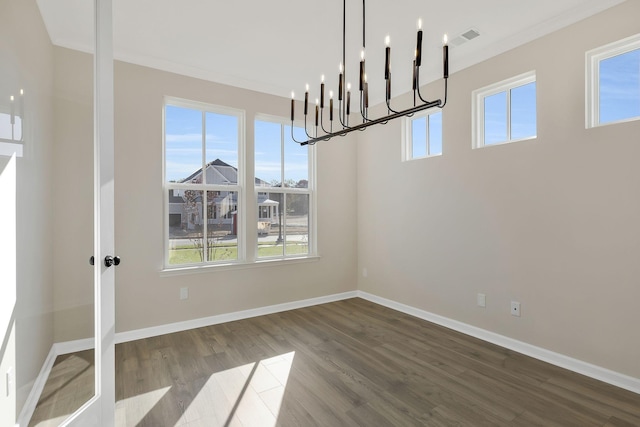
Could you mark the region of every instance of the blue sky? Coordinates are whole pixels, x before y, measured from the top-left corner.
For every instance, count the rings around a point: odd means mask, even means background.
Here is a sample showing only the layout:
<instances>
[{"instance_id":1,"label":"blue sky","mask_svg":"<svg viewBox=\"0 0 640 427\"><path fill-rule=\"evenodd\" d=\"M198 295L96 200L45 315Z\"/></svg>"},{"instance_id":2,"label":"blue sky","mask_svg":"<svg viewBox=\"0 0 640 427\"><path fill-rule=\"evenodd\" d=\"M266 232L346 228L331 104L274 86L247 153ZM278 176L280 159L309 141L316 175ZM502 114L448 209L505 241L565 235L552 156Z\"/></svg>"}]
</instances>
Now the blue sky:
<instances>
[{"instance_id":1,"label":"blue sky","mask_svg":"<svg viewBox=\"0 0 640 427\"><path fill-rule=\"evenodd\" d=\"M303 179L308 180L308 149L301 147L291 139L291 127L273 122L255 121L255 176L267 182L280 182L282 178L282 135L284 131L284 160L285 164L284 179L298 181ZM202 137L203 127L201 111L186 108L167 105L165 118L166 132L166 180L177 181L185 178L202 167ZM219 159L235 167L238 167L238 120L235 116L211 113L205 113L206 135L206 163ZM298 140L303 139L304 132L303 128L294 128Z\"/></svg>"},{"instance_id":2,"label":"blue sky","mask_svg":"<svg viewBox=\"0 0 640 427\"><path fill-rule=\"evenodd\" d=\"M203 123L201 111L166 105L166 177L167 181L178 180L185 178L202 167L202 139ZM210 113L205 113L206 135L206 162L219 159L233 166L238 167L238 119L234 116Z\"/></svg>"},{"instance_id":3,"label":"blue sky","mask_svg":"<svg viewBox=\"0 0 640 427\"><path fill-rule=\"evenodd\" d=\"M606 123L630 118L640 116L640 49L638 49L627 53L600 61L600 123Z\"/></svg>"},{"instance_id":4,"label":"blue sky","mask_svg":"<svg viewBox=\"0 0 640 427\"><path fill-rule=\"evenodd\" d=\"M489 145L507 141L507 96L510 95L511 109L511 140L521 139L536 136L536 82L532 82L521 86L516 87L507 92L501 92L485 98L485 130L484 141L485 145Z\"/></svg>"},{"instance_id":5,"label":"blue sky","mask_svg":"<svg viewBox=\"0 0 640 427\"><path fill-rule=\"evenodd\" d=\"M442 154L442 112L438 112L424 117L419 117L413 120L412 121L412 135L413 141L412 154L412 158L416 158L425 157L427 154L427 148L426 144L427 140L427 119L429 122L429 155L433 155Z\"/></svg>"},{"instance_id":6,"label":"blue sky","mask_svg":"<svg viewBox=\"0 0 640 427\"><path fill-rule=\"evenodd\" d=\"M292 180L296 182L303 180L308 180L308 148L300 146L291 139L291 126L273 122L256 120L254 129L255 135L255 176L267 182L282 182L282 145L284 145L284 181ZM295 127L294 129L296 140L306 139L303 128ZM281 143L284 136L284 144Z\"/></svg>"}]
</instances>

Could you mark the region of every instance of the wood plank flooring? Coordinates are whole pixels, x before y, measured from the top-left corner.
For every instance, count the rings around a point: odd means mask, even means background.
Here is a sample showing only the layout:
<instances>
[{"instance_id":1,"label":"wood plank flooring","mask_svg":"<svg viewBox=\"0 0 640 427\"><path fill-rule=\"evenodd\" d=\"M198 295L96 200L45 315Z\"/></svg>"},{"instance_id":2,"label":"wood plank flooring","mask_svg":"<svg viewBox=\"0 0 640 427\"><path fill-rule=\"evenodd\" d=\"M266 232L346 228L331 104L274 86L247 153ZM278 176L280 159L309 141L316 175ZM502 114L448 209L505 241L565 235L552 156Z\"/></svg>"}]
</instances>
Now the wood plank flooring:
<instances>
[{"instance_id":1,"label":"wood plank flooring","mask_svg":"<svg viewBox=\"0 0 640 427\"><path fill-rule=\"evenodd\" d=\"M120 344L116 346L116 423L121 426L522 426L640 426L640 395L632 393L358 298ZM57 419L61 411L72 407L70 401L77 397L80 405L87 394L87 381L82 379L90 370L82 363L76 363L77 373L67 366L64 374L53 374L30 425L45 426L48 419ZM76 354L62 356L60 364L74 357L81 361L93 358Z\"/></svg>"}]
</instances>

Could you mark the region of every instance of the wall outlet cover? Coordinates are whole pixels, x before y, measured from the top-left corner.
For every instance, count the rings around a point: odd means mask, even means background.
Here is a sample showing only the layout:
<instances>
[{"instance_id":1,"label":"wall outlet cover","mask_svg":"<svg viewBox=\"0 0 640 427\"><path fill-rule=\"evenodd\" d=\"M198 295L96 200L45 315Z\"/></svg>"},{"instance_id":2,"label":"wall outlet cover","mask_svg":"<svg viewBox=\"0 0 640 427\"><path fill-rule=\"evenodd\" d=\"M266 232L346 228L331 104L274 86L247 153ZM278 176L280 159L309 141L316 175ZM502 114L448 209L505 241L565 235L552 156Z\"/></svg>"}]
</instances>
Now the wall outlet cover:
<instances>
[{"instance_id":1,"label":"wall outlet cover","mask_svg":"<svg viewBox=\"0 0 640 427\"><path fill-rule=\"evenodd\" d=\"M486 307L486 295L481 293L478 293L477 296L477 305L480 307Z\"/></svg>"},{"instance_id":2,"label":"wall outlet cover","mask_svg":"<svg viewBox=\"0 0 640 427\"><path fill-rule=\"evenodd\" d=\"M511 315L514 316L519 317L521 316L521 312L520 303L515 301L511 301Z\"/></svg>"}]
</instances>

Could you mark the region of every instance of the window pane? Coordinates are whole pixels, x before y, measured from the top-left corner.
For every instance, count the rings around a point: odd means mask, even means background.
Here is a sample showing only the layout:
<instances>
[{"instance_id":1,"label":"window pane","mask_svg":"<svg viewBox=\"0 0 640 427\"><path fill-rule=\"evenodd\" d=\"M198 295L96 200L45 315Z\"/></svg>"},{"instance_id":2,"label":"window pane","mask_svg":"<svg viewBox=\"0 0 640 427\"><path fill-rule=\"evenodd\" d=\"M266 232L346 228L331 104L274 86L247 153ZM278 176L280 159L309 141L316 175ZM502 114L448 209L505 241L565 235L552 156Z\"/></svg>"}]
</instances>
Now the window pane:
<instances>
[{"instance_id":1,"label":"window pane","mask_svg":"<svg viewBox=\"0 0 640 427\"><path fill-rule=\"evenodd\" d=\"M439 113L432 114L428 116L429 122L429 155L437 155L442 154L442 112L437 112Z\"/></svg>"},{"instance_id":2,"label":"window pane","mask_svg":"<svg viewBox=\"0 0 640 427\"><path fill-rule=\"evenodd\" d=\"M206 183L220 185L236 185L238 181L237 169L238 163L238 118L234 116L207 112L205 116L206 118L206 156L207 164Z\"/></svg>"},{"instance_id":3,"label":"window pane","mask_svg":"<svg viewBox=\"0 0 640 427\"><path fill-rule=\"evenodd\" d=\"M286 205L285 236L286 246L285 251L286 255L308 254L309 214L309 194L286 194Z\"/></svg>"},{"instance_id":4,"label":"window pane","mask_svg":"<svg viewBox=\"0 0 640 427\"><path fill-rule=\"evenodd\" d=\"M207 245L207 261L236 260L238 256L238 242L237 238L238 222L238 193L233 191L207 191L207 213L208 223L207 232L208 236Z\"/></svg>"},{"instance_id":5,"label":"window pane","mask_svg":"<svg viewBox=\"0 0 640 427\"><path fill-rule=\"evenodd\" d=\"M284 126L284 143L285 165L284 171L285 187L308 188L308 181L309 177L308 168L308 146L300 146L291 139L291 126ZM301 140L299 134L304 132L303 128L294 128L295 135L297 140Z\"/></svg>"},{"instance_id":6,"label":"window pane","mask_svg":"<svg viewBox=\"0 0 640 427\"><path fill-rule=\"evenodd\" d=\"M411 148L412 158L426 157L427 153L426 147L427 135L427 126L426 117L421 117L412 120L411 125L412 123Z\"/></svg>"},{"instance_id":7,"label":"window pane","mask_svg":"<svg viewBox=\"0 0 640 427\"><path fill-rule=\"evenodd\" d=\"M202 169L202 113L196 110L167 105L165 109L165 141L166 151L165 156L166 162L165 171L167 182L182 182L198 178L192 176Z\"/></svg>"},{"instance_id":8,"label":"window pane","mask_svg":"<svg viewBox=\"0 0 640 427\"><path fill-rule=\"evenodd\" d=\"M280 184L282 180L281 152L282 140L282 125L278 123L256 120L254 129L255 139L255 186L276 186Z\"/></svg>"},{"instance_id":9,"label":"window pane","mask_svg":"<svg viewBox=\"0 0 640 427\"><path fill-rule=\"evenodd\" d=\"M600 101L599 109L600 115L600 123L605 123L627 119L640 116L640 48L636 50L600 61L599 79Z\"/></svg>"},{"instance_id":10,"label":"window pane","mask_svg":"<svg viewBox=\"0 0 640 427\"><path fill-rule=\"evenodd\" d=\"M511 90L511 140L533 137L536 136L536 81L516 88Z\"/></svg>"},{"instance_id":11,"label":"window pane","mask_svg":"<svg viewBox=\"0 0 640 427\"><path fill-rule=\"evenodd\" d=\"M203 195L203 191L185 190L169 190L169 264L174 265L199 263L204 261L203 222L202 199Z\"/></svg>"},{"instance_id":12,"label":"window pane","mask_svg":"<svg viewBox=\"0 0 640 427\"><path fill-rule=\"evenodd\" d=\"M284 193L258 193L258 244L257 257L263 257L284 256L284 212L279 208L283 205L284 197Z\"/></svg>"},{"instance_id":13,"label":"window pane","mask_svg":"<svg viewBox=\"0 0 640 427\"><path fill-rule=\"evenodd\" d=\"M501 92L484 98L484 144L488 145L507 141L507 92Z\"/></svg>"}]
</instances>

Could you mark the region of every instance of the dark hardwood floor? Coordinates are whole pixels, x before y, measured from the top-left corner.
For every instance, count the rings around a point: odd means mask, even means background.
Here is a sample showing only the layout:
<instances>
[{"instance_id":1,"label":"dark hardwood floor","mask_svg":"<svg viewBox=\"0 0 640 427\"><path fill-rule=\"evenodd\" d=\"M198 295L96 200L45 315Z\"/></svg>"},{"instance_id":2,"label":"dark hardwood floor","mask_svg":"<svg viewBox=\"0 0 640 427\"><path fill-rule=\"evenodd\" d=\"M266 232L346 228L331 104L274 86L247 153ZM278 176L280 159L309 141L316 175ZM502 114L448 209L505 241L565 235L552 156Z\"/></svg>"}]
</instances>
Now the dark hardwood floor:
<instances>
[{"instance_id":1,"label":"dark hardwood floor","mask_svg":"<svg viewBox=\"0 0 640 427\"><path fill-rule=\"evenodd\" d=\"M120 344L116 346L116 420L118 425L130 426L458 426L640 426L640 395L629 392L361 299L351 299L327 304ZM58 417L63 410L73 411L70 401L77 397L80 405L94 386L86 377L92 371L82 362L93 358L86 354L60 356L57 366L75 357L78 373L66 366L65 373L53 373L30 425L46 426L46 420Z\"/></svg>"}]
</instances>

